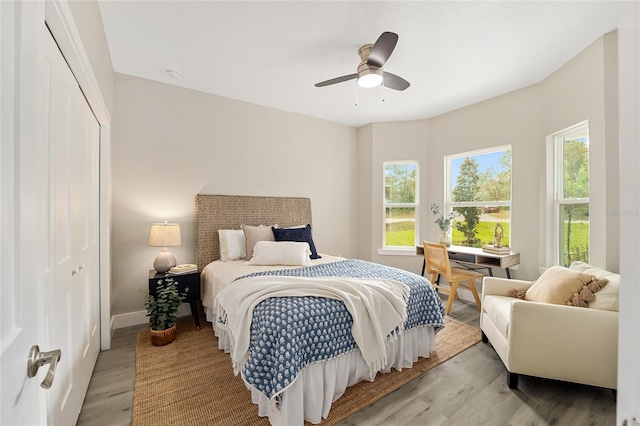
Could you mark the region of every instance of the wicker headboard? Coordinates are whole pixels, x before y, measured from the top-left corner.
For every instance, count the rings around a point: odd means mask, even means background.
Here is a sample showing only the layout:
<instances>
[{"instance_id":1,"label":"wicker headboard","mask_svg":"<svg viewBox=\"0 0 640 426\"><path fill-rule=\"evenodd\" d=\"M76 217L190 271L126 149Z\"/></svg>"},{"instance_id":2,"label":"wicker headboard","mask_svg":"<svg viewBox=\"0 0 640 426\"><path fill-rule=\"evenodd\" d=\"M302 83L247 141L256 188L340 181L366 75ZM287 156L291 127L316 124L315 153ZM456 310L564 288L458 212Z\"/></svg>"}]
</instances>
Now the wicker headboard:
<instances>
[{"instance_id":1,"label":"wicker headboard","mask_svg":"<svg viewBox=\"0 0 640 426\"><path fill-rule=\"evenodd\" d=\"M195 199L196 255L196 261L200 272L209 263L220 258L220 252L218 234L218 229L240 229L240 225L269 225L276 224L280 227L288 227L300 225L312 224L311 203L310 198L248 196L214 195L198 194Z\"/></svg>"}]
</instances>

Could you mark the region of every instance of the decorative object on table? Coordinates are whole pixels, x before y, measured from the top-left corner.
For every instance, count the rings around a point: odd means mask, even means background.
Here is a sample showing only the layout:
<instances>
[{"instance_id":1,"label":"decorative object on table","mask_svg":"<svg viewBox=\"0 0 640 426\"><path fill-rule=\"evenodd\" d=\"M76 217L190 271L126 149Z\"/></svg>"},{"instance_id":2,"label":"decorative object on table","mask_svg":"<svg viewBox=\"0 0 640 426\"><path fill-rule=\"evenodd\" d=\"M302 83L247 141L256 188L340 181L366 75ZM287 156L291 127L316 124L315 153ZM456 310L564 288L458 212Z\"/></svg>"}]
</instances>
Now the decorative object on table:
<instances>
[{"instance_id":1,"label":"decorative object on table","mask_svg":"<svg viewBox=\"0 0 640 426\"><path fill-rule=\"evenodd\" d=\"M494 254L503 255L507 255L511 253L510 247L506 246L497 247L494 245L486 245L482 247L483 252Z\"/></svg>"},{"instance_id":2,"label":"decorative object on table","mask_svg":"<svg viewBox=\"0 0 640 426\"><path fill-rule=\"evenodd\" d=\"M448 247L452 244L452 239L451 234L449 231L453 217L453 212L449 213L448 217L446 219L443 212L442 212L437 204L433 203L430 208L433 214L439 216L434 222L438 225L441 231L441 235L439 237L439 242L444 245Z\"/></svg>"},{"instance_id":3,"label":"decorative object on table","mask_svg":"<svg viewBox=\"0 0 640 426\"><path fill-rule=\"evenodd\" d=\"M162 250L156 257L153 265L155 270L159 272L166 272L177 265L175 257L168 251L167 247L172 246L177 246L181 245L180 225L177 223L169 223L166 221L163 223L152 223L149 240L149 246L156 247L162 247Z\"/></svg>"},{"instance_id":4,"label":"decorative object on table","mask_svg":"<svg viewBox=\"0 0 640 426\"><path fill-rule=\"evenodd\" d=\"M159 280L154 294L147 292L145 297L144 304L150 319L150 331L151 343L156 346L161 346L170 343L175 339L176 327L175 322L178 312L178 308L186 297L188 290L187 288L181 295L178 290L178 283L172 278L168 278Z\"/></svg>"},{"instance_id":5,"label":"decorative object on table","mask_svg":"<svg viewBox=\"0 0 640 426\"><path fill-rule=\"evenodd\" d=\"M496 223L496 225L494 231L494 247L499 248L503 247L502 246L502 241L504 234L503 228L502 227L500 223Z\"/></svg>"},{"instance_id":6,"label":"decorative object on table","mask_svg":"<svg viewBox=\"0 0 640 426\"><path fill-rule=\"evenodd\" d=\"M180 275L192 273L196 271L197 271L197 265L195 264L182 264L173 267L169 269L168 274L171 275Z\"/></svg>"}]
</instances>

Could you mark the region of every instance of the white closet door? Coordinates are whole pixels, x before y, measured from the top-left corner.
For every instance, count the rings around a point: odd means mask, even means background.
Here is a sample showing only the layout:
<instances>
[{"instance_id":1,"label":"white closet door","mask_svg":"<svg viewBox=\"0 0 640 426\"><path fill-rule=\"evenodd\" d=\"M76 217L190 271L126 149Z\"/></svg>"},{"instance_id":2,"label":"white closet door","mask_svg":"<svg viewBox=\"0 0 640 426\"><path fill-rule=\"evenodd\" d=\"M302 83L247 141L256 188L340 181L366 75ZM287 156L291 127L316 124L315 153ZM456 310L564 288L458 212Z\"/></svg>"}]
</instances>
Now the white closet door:
<instances>
[{"instance_id":1,"label":"white closet door","mask_svg":"<svg viewBox=\"0 0 640 426\"><path fill-rule=\"evenodd\" d=\"M49 34L44 57L48 65L48 94L49 142L42 148L47 150L47 178L43 185L47 198L47 242L45 258L44 282L47 302L45 306L49 340L46 346L61 349L62 353L54 384L49 395L49 422L56 425L74 424L77 420L99 350L99 268L98 217L99 126L53 38Z\"/></svg>"},{"instance_id":2,"label":"white closet door","mask_svg":"<svg viewBox=\"0 0 640 426\"><path fill-rule=\"evenodd\" d=\"M39 59L33 48L39 36L29 24L39 18L36 2L12 2L0 1L0 288L0 425L36 425L46 422L46 391L39 386L48 366L41 368L36 377L28 378L26 361L32 345L39 345L42 351L51 351L40 339L42 335L42 323L38 308L41 295L40 227L42 216L40 204L41 176L38 136L34 108L36 93L35 65Z\"/></svg>"}]
</instances>

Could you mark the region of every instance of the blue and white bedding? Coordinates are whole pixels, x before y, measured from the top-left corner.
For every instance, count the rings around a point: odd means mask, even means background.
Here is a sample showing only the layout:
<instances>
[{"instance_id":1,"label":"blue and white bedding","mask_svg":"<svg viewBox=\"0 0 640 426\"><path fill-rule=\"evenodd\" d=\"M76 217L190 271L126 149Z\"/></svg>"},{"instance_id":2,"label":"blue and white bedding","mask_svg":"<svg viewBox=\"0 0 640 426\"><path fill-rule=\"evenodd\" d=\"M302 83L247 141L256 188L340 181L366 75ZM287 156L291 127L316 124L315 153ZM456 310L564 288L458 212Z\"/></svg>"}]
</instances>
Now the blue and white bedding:
<instances>
[{"instance_id":1,"label":"blue and white bedding","mask_svg":"<svg viewBox=\"0 0 640 426\"><path fill-rule=\"evenodd\" d=\"M277 397L293 383L304 368L315 363L332 359L358 348L350 330L354 322L343 301L314 296L270 297L259 303L253 311L248 355L241 369L242 376L247 385L261 393L271 401L277 401ZM342 260L307 267L272 270L245 275L224 289L230 292L234 285L242 286L242 278L257 277L300 277L310 278L327 277L378 279L397 281L409 288L409 295L406 305L406 320L403 326L398 328L390 339L397 338L397 334L419 327L432 326L436 333L443 325L444 308L436 292L426 279L418 275L394 268L359 260ZM226 327L225 316L217 318L218 326Z\"/></svg>"}]
</instances>

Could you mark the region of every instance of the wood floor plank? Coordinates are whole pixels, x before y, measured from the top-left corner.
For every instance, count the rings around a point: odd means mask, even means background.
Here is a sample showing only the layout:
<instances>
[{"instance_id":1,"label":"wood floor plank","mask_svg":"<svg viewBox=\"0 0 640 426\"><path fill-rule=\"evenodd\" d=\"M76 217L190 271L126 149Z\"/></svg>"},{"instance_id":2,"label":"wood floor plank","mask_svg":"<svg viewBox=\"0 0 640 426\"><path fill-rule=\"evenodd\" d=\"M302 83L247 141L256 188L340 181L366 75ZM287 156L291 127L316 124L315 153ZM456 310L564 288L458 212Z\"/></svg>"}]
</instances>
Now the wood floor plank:
<instances>
[{"instance_id":1,"label":"wood floor plank","mask_svg":"<svg viewBox=\"0 0 640 426\"><path fill-rule=\"evenodd\" d=\"M115 331L112 341L112 349L100 353L98 357L78 421L77 425L114 426L126 426L131 424L135 375L135 348L138 332L145 329L147 325L119 329Z\"/></svg>"}]
</instances>

